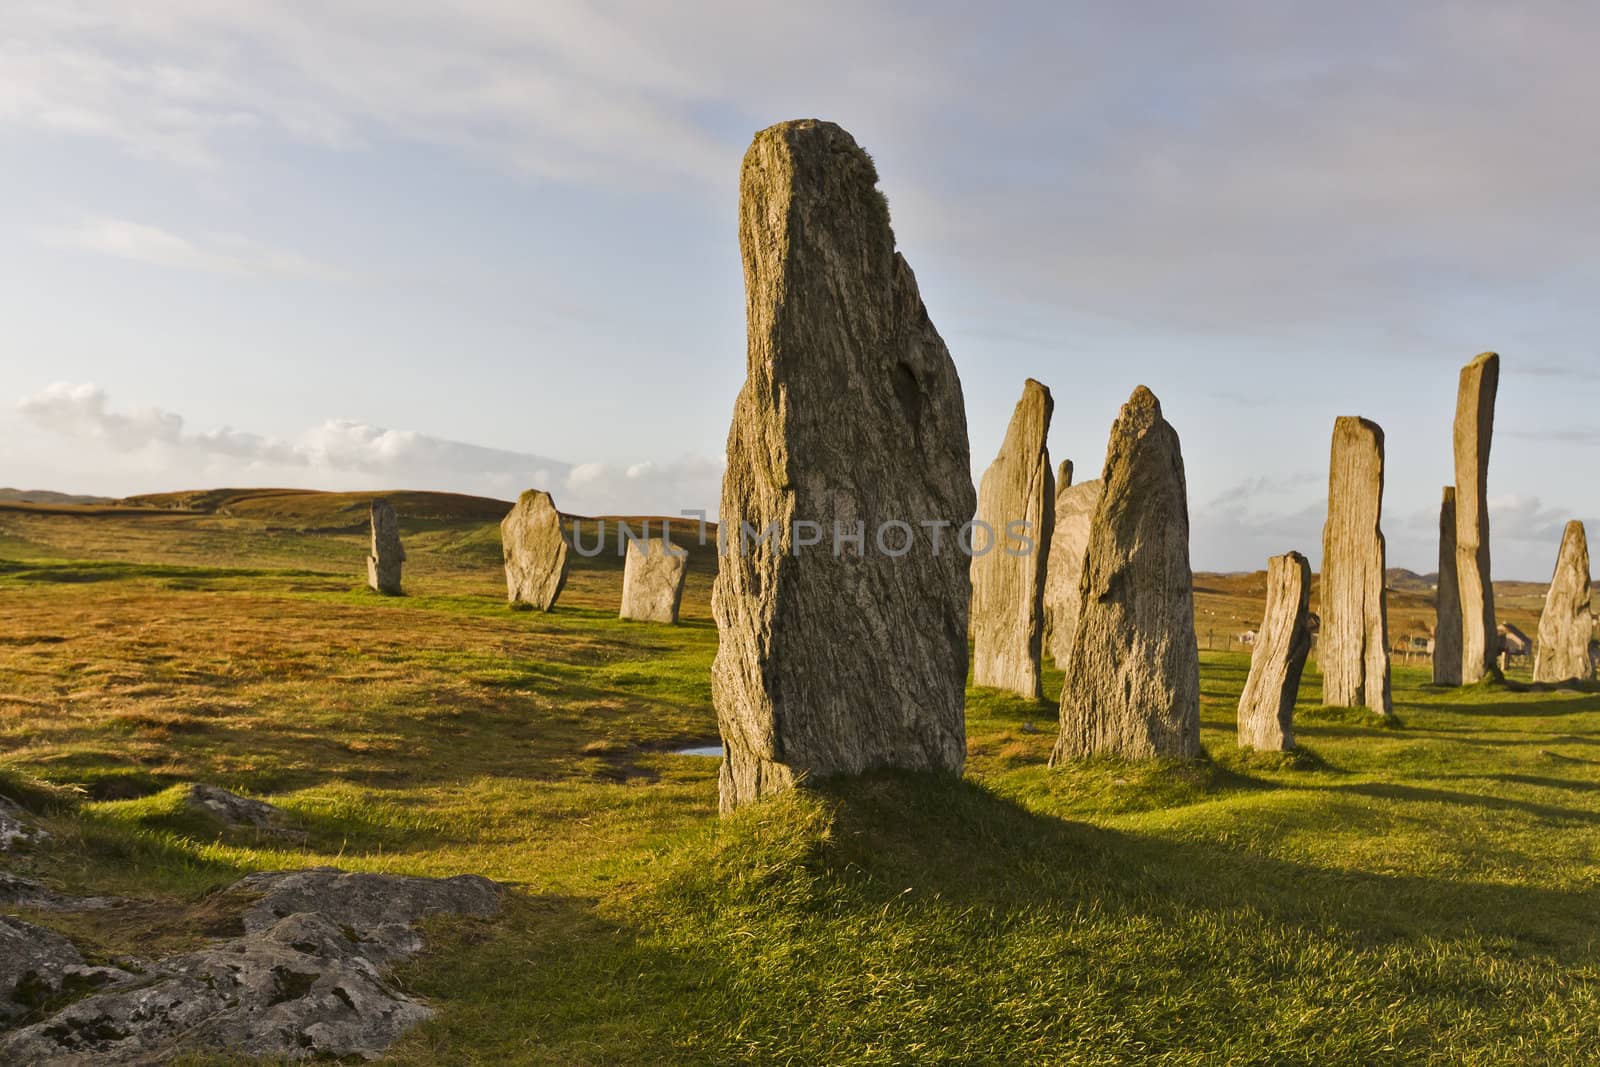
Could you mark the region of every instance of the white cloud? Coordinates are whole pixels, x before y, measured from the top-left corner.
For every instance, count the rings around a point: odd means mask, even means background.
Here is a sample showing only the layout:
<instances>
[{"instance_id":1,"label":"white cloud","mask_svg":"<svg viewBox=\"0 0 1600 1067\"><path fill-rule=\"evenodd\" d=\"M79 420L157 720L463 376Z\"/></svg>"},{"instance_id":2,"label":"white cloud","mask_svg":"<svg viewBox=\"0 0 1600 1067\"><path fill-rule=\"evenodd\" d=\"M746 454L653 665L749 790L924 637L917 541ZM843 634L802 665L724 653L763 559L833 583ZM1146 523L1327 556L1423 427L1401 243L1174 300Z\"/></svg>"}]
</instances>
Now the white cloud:
<instances>
[{"instance_id":1,"label":"white cloud","mask_svg":"<svg viewBox=\"0 0 1600 1067\"><path fill-rule=\"evenodd\" d=\"M230 234L212 234L199 242L151 225L116 219L96 219L69 228L46 230L40 235L48 243L161 266L229 275L292 277L324 281L344 281L349 277L344 271L300 255Z\"/></svg>"},{"instance_id":2,"label":"white cloud","mask_svg":"<svg viewBox=\"0 0 1600 1067\"><path fill-rule=\"evenodd\" d=\"M113 411L104 390L91 383L57 383L19 402L18 410L34 426L105 450L105 456L81 455L84 465L105 458L127 479L135 468L144 485L166 477L166 489L209 484L293 484L316 488L369 489L376 480L385 488L439 489L510 498L530 486L551 490L564 510L587 513L676 513L685 508L704 508L714 513L720 491L721 461L695 457L644 461L619 467L593 461L575 464L534 454L485 447L407 430L395 430L332 418L286 441L224 427L205 432L187 432L182 415L154 408L130 412Z\"/></svg>"}]
</instances>

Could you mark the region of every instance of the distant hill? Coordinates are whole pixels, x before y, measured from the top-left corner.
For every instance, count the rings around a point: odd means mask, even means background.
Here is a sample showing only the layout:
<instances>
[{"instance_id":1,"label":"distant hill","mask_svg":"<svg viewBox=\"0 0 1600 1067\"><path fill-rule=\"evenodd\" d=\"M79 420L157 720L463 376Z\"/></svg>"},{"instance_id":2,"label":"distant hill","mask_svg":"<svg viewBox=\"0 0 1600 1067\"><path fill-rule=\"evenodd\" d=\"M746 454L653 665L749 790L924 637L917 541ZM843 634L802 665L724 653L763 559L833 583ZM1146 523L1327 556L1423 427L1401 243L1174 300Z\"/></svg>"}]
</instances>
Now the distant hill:
<instances>
[{"instance_id":1,"label":"distant hill","mask_svg":"<svg viewBox=\"0 0 1600 1067\"><path fill-rule=\"evenodd\" d=\"M117 502L126 506L250 519L307 530L352 528L368 521L370 503L379 497L389 500L403 519L461 522L499 521L511 509L512 503L491 498L443 492L395 490L346 493L296 489L270 488L237 489L224 488L136 495Z\"/></svg>"},{"instance_id":2,"label":"distant hill","mask_svg":"<svg viewBox=\"0 0 1600 1067\"><path fill-rule=\"evenodd\" d=\"M22 490L11 488L0 488L0 502L39 504L57 504L80 505L108 504L113 502L113 498L80 494L74 494L45 490Z\"/></svg>"},{"instance_id":3,"label":"distant hill","mask_svg":"<svg viewBox=\"0 0 1600 1067\"><path fill-rule=\"evenodd\" d=\"M1432 592L1437 584L1437 574L1422 575L1404 568L1391 568L1386 571L1386 585L1390 590L1417 592Z\"/></svg>"}]
</instances>

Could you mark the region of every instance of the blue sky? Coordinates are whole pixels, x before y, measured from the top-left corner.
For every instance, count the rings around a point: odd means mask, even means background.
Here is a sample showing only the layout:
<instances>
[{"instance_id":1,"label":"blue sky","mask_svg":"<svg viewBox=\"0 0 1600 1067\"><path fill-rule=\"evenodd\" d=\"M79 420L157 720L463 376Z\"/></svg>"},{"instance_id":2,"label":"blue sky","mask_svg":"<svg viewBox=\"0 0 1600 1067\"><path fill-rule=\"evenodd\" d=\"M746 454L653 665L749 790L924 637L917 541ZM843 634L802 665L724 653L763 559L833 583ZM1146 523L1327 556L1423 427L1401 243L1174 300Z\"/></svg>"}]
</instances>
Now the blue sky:
<instances>
[{"instance_id":1,"label":"blue sky","mask_svg":"<svg viewBox=\"0 0 1600 1067\"><path fill-rule=\"evenodd\" d=\"M142 4L11 1L0 15L0 483L112 494L225 484L446 488L508 496L529 484L550 488L563 507L594 512L714 507L728 416L744 373L743 303L735 224L737 166L754 130L809 115L839 121L876 157L900 242L963 376L976 471L991 459L1025 376L1050 384L1057 400L1051 452L1097 470L1116 409L1139 382L1154 388L1185 445L1197 568L1252 569L1291 547L1318 557L1332 419L1362 413L1387 429L1386 525L1393 564L1432 570L1438 488L1451 480L1450 431L1457 369L1481 349L1500 350L1505 363L1491 480L1498 575L1546 578L1566 519L1600 517L1600 301L1598 10L1567 4L1088 4L1011 5L999 16L962 4L277 3L180 0Z\"/></svg>"}]
</instances>

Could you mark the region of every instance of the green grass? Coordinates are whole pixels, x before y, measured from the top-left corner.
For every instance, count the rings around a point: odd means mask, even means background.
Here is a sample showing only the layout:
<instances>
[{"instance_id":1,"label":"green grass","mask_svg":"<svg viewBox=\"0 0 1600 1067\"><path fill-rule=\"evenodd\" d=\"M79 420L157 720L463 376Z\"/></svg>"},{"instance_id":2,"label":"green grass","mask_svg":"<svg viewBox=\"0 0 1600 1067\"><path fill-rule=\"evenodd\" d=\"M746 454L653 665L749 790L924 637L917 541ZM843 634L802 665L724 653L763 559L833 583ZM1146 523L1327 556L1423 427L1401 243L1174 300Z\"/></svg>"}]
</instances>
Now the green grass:
<instances>
[{"instance_id":1,"label":"green grass","mask_svg":"<svg viewBox=\"0 0 1600 1067\"><path fill-rule=\"evenodd\" d=\"M1395 721L1321 705L1320 677L1308 670L1292 754L1249 754L1234 747L1233 712L1248 664L1241 654L1203 654L1202 762L1138 764L1101 760L1050 770L1054 704L971 690L968 774L963 780L889 773L834 783L716 817L716 760L673 757L670 750L716 737L707 676L716 641L702 583L692 585L676 629L617 620L615 564L582 564L555 613L507 611L483 524L439 525L408 539L410 596L382 599L360 587L360 540L340 533L272 535L251 521L177 516L170 528L140 518L138 551L80 517L0 519L0 732L0 793L22 802L54 836L4 863L69 891L123 894L147 903L95 913L27 913L75 937L95 959L173 949L231 929L230 902L211 893L251 870L319 864L433 875L480 872L517 888L500 918L433 922L430 952L402 967L397 979L442 1009L391 1052L394 1063L1159 1063L1543 1064L1600 1062L1600 693L1498 684L1440 691L1417 666L1395 669ZM277 802L304 843L224 829L183 809L184 786L205 780Z\"/></svg>"}]
</instances>

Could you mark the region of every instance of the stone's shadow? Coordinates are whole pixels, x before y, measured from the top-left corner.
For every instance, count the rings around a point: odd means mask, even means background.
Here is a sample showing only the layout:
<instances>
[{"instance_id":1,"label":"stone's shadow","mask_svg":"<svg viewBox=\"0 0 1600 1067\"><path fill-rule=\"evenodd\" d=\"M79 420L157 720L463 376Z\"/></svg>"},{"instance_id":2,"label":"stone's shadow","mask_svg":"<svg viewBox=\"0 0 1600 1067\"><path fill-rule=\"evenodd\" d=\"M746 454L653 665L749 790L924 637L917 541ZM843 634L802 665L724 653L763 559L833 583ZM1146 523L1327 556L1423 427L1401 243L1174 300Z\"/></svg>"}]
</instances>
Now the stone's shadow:
<instances>
[{"instance_id":1,"label":"stone's shadow","mask_svg":"<svg viewBox=\"0 0 1600 1067\"><path fill-rule=\"evenodd\" d=\"M1562 807L1508 798L1389 783L1359 783L1329 787L1334 791L1352 793L1383 799L1388 799L1448 803L1486 808L1491 810L1518 811L1540 818L1558 821L1600 823L1600 813Z\"/></svg>"},{"instance_id":2,"label":"stone's shadow","mask_svg":"<svg viewBox=\"0 0 1600 1067\"><path fill-rule=\"evenodd\" d=\"M973 782L885 772L854 781L825 781L815 789L834 804L834 831L815 847L813 862L831 877L850 881L869 897L887 899L911 890L919 898L934 895L955 905L980 904L1004 911L1023 906L1057 906L1068 912L1088 901L1111 910L1165 915L1202 910L1226 915L1245 905L1271 921L1304 926L1308 935L1323 935L1330 921L1365 938L1504 936L1546 953L1566 937L1544 932L1553 926L1591 930L1600 890L1577 893L1413 876L1377 874L1291 862L1237 846L1129 833L1070 821L1032 811ZM1564 808L1436 790L1354 785L1331 788L1366 795L1499 807L1553 819L1600 821L1600 816ZM1582 946L1586 939L1578 936L1564 943Z\"/></svg>"}]
</instances>

